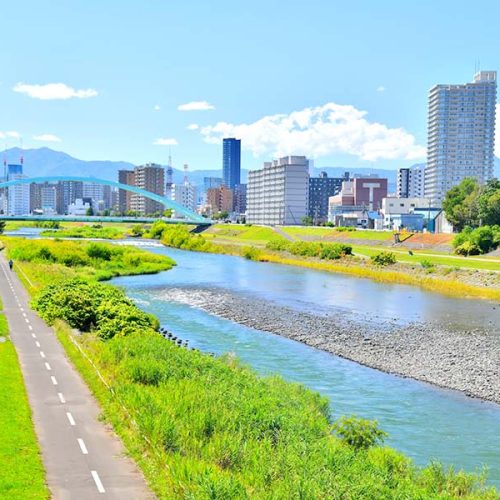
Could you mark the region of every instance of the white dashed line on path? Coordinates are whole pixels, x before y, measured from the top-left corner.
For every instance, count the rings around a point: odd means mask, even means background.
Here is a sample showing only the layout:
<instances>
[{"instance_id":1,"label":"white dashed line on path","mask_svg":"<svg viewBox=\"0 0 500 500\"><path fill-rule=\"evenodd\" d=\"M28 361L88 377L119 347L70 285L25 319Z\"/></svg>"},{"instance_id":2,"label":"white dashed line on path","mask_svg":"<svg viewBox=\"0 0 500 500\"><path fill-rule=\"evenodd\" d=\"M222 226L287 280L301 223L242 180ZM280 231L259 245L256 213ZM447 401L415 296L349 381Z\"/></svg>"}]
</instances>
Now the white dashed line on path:
<instances>
[{"instance_id":1,"label":"white dashed line on path","mask_svg":"<svg viewBox=\"0 0 500 500\"><path fill-rule=\"evenodd\" d=\"M54 385L58 385L58 383L55 377L53 376L51 376L51 380L53 384Z\"/></svg>"},{"instance_id":2,"label":"white dashed line on path","mask_svg":"<svg viewBox=\"0 0 500 500\"><path fill-rule=\"evenodd\" d=\"M40 356L45 359L46 357L44 352L42 351L40 351Z\"/></svg>"},{"instance_id":3,"label":"white dashed line on path","mask_svg":"<svg viewBox=\"0 0 500 500\"><path fill-rule=\"evenodd\" d=\"M51 371L51 367L49 363L45 362L45 366L48 371Z\"/></svg>"},{"instance_id":4,"label":"white dashed line on path","mask_svg":"<svg viewBox=\"0 0 500 500\"><path fill-rule=\"evenodd\" d=\"M63 394L59 392L58 395L59 399L62 404L65 404L66 402L66 401Z\"/></svg>"},{"instance_id":5,"label":"white dashed line on path","mask_svg":"<svg viewBox=\"0 0 500 500\"><path fill-rule=\"evenodd\" d=\"M103 485L96 471L92 470L91 473L92 476L96 484L97 489L99 493L105 493L105 490Z\"/></svg>"},{"instance_id":6,"label":"white dashed line on path","mask_svg":"<svg viewBox=\"0 0 500 500\"><path fill-rule=\"evenodd\" d=\"M75 426L76 424L76 423L71 413L69 412L66 413L66 414L69 422L71 426Z\"/></svg>"},{"instance_id":7,"label":"white dashed line on path","mask_svg":"<svg viewBox=\"0 0 500 500\"><path fill-rule=\"evenodd\" d=\"M87 455L88 453L88 451L84 442L83 439L79 438L77 440L81 450L82 454Z\"/></svg>"}]
</instances>

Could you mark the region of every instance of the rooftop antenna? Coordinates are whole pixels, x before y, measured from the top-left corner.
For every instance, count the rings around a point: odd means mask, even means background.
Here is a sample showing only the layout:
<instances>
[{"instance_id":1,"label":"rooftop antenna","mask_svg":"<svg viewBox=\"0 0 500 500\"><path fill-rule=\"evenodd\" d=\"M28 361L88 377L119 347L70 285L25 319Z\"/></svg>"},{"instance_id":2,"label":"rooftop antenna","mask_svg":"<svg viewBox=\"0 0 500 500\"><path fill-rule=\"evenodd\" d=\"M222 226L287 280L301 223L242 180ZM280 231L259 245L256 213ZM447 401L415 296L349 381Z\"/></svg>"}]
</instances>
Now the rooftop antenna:
<instances>
[{"instance_id":1,"label":"rooftop antenna","mask_svg":"<svg viewBox=\"0 0 500 500\"><path fill-rule=\"evenodd\" d=\"M20 163L22 167L24 163L23 146L23 140L21 136L20 141Z\"/></svg>"},{"instance_id":2,"label":"rooftop antenna","mask_svg":"<svg viewBox=\"0 0 500 500\"><path fill-rule=\"evenodd\" d=\"M7 140L5 143L4 155L3 157L4 175L4 179L6 182L7 178Z\"/></svg>"},{"instance_id":3,"label":"rooftop antenna","mask_svg":"<svg viewBox=\"0 0 500 500\"><path fill-rule=\"evenodd\" d=\"M167 171L166 190L167 196L170 196L173 184L173 170L171 152L170 148L169 147L169 151L168 164Z\"/></svg>"}]
</instances>

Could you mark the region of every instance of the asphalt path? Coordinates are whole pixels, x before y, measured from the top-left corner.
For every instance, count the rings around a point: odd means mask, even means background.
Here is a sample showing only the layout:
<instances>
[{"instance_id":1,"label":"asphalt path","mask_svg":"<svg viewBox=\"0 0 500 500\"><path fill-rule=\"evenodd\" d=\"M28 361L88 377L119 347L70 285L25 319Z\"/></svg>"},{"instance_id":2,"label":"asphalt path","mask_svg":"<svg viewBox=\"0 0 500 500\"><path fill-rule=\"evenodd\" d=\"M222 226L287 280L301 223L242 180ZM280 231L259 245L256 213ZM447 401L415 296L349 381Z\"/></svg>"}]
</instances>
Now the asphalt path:
<instances>
[{"instance_id":1,"label":"asphalt path","mask_svg":"<svg viewBox=\"0 0 500 500\"><path fill-rule=\"evenodd\" d=\"M99 420L100 409L88 388L68 359L54 332L29 306L29 297L24 287L14 272L10 271L4 256L0 254L0 293L3 303L3 311L8 321L11 339L17 351L33 416L35 429L41 448L48 486L54 499L88 500L101 498L120 499L148 499L154 497L147 487L143 477L132 460L125 455L124 447L108 425Z\"/></svg>"}]
</instances>

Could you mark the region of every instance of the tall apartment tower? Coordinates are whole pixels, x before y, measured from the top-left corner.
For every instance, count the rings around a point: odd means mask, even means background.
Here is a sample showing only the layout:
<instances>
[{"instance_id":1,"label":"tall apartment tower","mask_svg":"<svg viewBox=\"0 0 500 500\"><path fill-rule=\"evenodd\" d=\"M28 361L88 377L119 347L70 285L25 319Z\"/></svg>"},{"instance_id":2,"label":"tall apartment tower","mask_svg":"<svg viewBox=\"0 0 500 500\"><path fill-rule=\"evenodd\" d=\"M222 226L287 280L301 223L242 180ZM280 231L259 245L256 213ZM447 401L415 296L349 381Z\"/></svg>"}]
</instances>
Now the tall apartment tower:
<instances>
[{"instance_id":1,"label":"tall apartment tower","mask_svg":"<svg viewBox=\"0 0 500 500\"><path fill-rule=\"evenodd\" d=\"M241 170L241 141L234 138L223 138L223 184L230 189L234 189L236 185L240 184Z\"/></svg>"},{"instance_id":2,"label":"tall apartment tower","mask_svg":"<svg viewBox=\"0 0 500 500\"><path fill-rule=\"evenodd\" d=\"M302 218L308 214L309 175L309 164L305 156L288 156L269 162L265 162L262 169L250 171L247 187L247 194L246 221L250 223L272 225L302 225Z\"/></svg>"},{"instance_id":3,"label":"tall apartment tower","mask_svg":"<svg viewBox=\"0 0 500 500\"><path fill-rule=\"evenodd\" d=\"M472 83L453 85L435 85L429 92L427 167L425 173L425 181L424 194L434 206L439 207L447 191L458 184L466 177L474 177L482 184L493 177L494 159L495 113L497 86L497 71L480 71L475 75Z\"/></svg>"},{"instance_id":4,"label":"tall apartment tower","mask_svg":"<svg viewBox=\"0 0 500 500\"><path fill-rule=\"evenodd\" d=\"M149 163L134 168L134 185L139 188L146 190L161 196L165 196L165 173L163 167L156 164ZM164 207L162 204L140 195L132 194L131 199L131 209L141 215L150 215L158 212L163 213Z\"/></svg>"}]
</instances>

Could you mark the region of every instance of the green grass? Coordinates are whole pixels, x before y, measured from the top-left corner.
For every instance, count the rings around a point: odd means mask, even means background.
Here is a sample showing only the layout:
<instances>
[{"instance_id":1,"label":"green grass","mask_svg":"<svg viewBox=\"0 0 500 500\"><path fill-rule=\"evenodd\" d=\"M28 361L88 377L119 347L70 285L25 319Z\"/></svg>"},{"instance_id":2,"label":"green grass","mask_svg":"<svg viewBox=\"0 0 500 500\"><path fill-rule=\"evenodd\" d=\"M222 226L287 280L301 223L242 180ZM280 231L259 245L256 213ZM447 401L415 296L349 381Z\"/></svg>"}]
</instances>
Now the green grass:
<instances>
[{"instance_id":1,"label":"green grass","mask_svg":"<svg viewBox=\"0 0 500 500\"><path fill-rule=\"evenodd\" d=\"M333 228L328 227L294 226L285 226L281 228L288 235L299 237L304 236L324 238L335 238L356 239L360 239L372 241L387 241L393 239L393 233L390 231L375 231L367 230L345 231L338 231Z\"/></svg>"},{"instance_id":2,"label":"green grass","mask_svg":"<svg viewBox=\"0 0 500 500\"><path fill-rule=\"evenodd\" d=\"M87 226L78 226L65 228L57 230L47 230L42 232L40 236L48 237L71 238L91 238L114 239L122 239L125 235L125 228L119 228L112 226L95 227L86 225Z\"/></svg>"},{"instance_id":3,"label":"green grass","mask_svg":"<svg viewBox=\"0 0 500 500\"><path fill-rule=\"evenodd\" d=\"M232 240L242 241L248 244L255 242L264 244L271 239L281 237L272 228L259 226L249 226L234 224L219 224L214 226L201 235L211 234L218 238L220 237L229 241Z\"/></svg>"},{"instance_id":4,"label":"green grass","mask_svg":"<svg viewBox=\"0 0 500 500\"><path fill-rule=\"evenodd\" d=\"M367 240L367 244L356 243L352 245L354 254L367 257L371 257L383 250L394 252L398 262L417 265L424 259L435 265L440 266L474 269L486 271L500 271L500 259L494 259L490 257L461 257L439 252L420 250L413 250L414 256L409 255L408 250L397 247L389 247L385 245L377 245L372 243L392 240L393 236L392 232L387 232L364 230L338 232L331 228L324 227L296 226L285 226L280 229L293 237L299 239L306 236L318 238L322 240L334 242L337 238L358 239ZM238 225L218 225L208 231L209 238L213 238L217 243L234 243L243 242L261 247L269 240L283 238L271 228L256 226L249 227ZM253 237L255 241L248 241L248 237ZM260 238L254 238L258 234Z\"/></svg>"},{"instance_id":5,"label":"green grass","mask_svg":"<svg viewBox=\"0 0 500 500\"><path fill-rule=\"evenodd\" d=\"M40 450L35 434L31 417L31 413L16 353L13 344L9 341L0 343L0 499L49 499L49 493L45 483L45 474L41 459ZM8 332L7 322L4 315L0 313L0 336L5 337Z\"/></svg>"},{"instance_id":6,"label":"green grass","mask_svg":"<svg viewBox=\"0 0 500 500\"><path fill-rule=\"evenodd\" d=\"M433 255L423 251L413 250L413 256L409 255L408 251L397 248L379 247L372 247L364 245L360 245L352 244L354 255L361 255L366 257L370 257L378 253L383 250L389 250L395 254L398 262L419 265L421 261L425 259L435 265L462 268L467 268L488 271L500 271L500 260L496 261L485 258L475 258L446 255Z\"/></svg>"},{"instance_id":7,"label":"green grass","mask_svg":"<svg viewBox=\"0 0 500 500\"><path fill-rule=\"evenodd\" d=\"M12 258L21 272L19 276L30 289L32 285L24 278L23 271L25 263L30 262L34 264L32 276L30 281L35 285L43 286L57 275L58 279L77 277L89 278L99 280L106 280L115 276L141 274L151 274L170 269L176 263L167 256L157 255L132 246L119 246L108 243L99 243L83 241L45 240L26 240L21 238L3 237L2 241L6 244L9 258Z\"/></svg>"}]
</instances>

